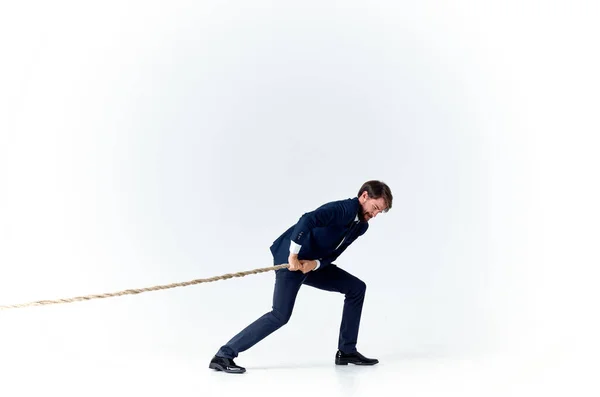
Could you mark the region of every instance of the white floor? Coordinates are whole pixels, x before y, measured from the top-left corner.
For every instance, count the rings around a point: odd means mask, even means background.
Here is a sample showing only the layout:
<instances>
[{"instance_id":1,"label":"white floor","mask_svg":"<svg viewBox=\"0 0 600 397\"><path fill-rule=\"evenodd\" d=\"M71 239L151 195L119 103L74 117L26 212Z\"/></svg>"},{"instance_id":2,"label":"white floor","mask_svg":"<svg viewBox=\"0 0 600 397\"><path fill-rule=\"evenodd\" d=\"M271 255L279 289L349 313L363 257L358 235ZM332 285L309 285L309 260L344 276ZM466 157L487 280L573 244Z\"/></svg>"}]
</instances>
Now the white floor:
<instances>
[{"instance_id":1,"label":"white floor","mask_svg":"<svg viewBox=\"0 0 600 397\"><path fill-rule=\"evenodd\" d=\"M249 395L272 396L375 396L382 395L407 396L532 396L550 393L554 395L598 396L598 371L580 361L573 361L576 357L570 352L550 352L546 353L473 357L379 356L380 364L372 367L335 366L331 360L282 358L278 361L255 359L238 359L238 363L249 370L244 375L232 375L207 369L209 357L178 356L155 354L130 356L116 352L97 353L86 355L82 351L79 357L62 357L31 353L15 357L2 356L2 381L0 387L0 396L168 396L238 396Z\"/></svg>"},{"instance_id":2,"label":"white floor","mask_svg":"<svg viewBox=\"0 0 600 397\"><path fill-rule=\"evenodd\" d=\"M504 327L515 335L499 334L489 340L489 347L475 343L476 334L470 326L460 327L462 320L436 312L437 321L429 321L427 316L413 316L399 304L394 309L403 312L390 317L383 311L374 310L389 296L376 289L371 292L364 313L358 349L365 355L378 358L381 362L374 367L334 366L334 358L342 301L342 297L306 288L298 301L290 323L238 357L235 361L248 369L243 375L227 374L208 369L209 361L222 343L268 308L270 288L260 288L266 281L258 277L240 283L206 284L203 288L175 290L132 297L0 312L0 397L58 396L62 397L155 396L276 396L280 397L355 396L525 396L600 396L598 359L600 352L592 299L582 306L568 305L570 316L563 316L558 305L552 305L555 321L525 323L525 318ZM226 291L231 298L212 306L211 299ZM234 296L245 296L243 301L234 300ZM225 290L228 285L240 290ZM472 347L468 353L462 346Z\"/></svg>"},{"instance_id":3,"label":"white floor","mask_svg":"<svg viewBox=\"0 0 600 397\"><path fill-rule=\"evenodd\" d=\"M378 358L381 362L373 367L337 366L333 363L341 301L335 297L306 290L297 305L293 321L238 357L235 361L248 369L243 375L226 374L209 369L208 364L218 347L266 306L260 293L248 294L244 303L224 302L218 307L202 304L220 285L200 289L84 303L2 312L0 316L0 397L58 396L62 397L153 396L246 396L251 395L287 397L348 396L527 396L600 396L598 355L600 350L594 329L584 324L557 329L554 322L543 328L545 333L533 334L537 344L523 343L508 345L510 349L478 349L479 353L461 352L458 338L452 350L451 344L425 345L423 341L439 334L426 334L420 341L414 333L405 332L404 320L392 323L393 318L379 321L379 312L365 310L365 321L358 348L365 355ZM182 305L187 301L198 302L187 309ZM379 299L375 290L370 301ZM236 303L245 310L235 310ZM319 310L310 310L319 303Z\"/></svg>"}]
</instances>

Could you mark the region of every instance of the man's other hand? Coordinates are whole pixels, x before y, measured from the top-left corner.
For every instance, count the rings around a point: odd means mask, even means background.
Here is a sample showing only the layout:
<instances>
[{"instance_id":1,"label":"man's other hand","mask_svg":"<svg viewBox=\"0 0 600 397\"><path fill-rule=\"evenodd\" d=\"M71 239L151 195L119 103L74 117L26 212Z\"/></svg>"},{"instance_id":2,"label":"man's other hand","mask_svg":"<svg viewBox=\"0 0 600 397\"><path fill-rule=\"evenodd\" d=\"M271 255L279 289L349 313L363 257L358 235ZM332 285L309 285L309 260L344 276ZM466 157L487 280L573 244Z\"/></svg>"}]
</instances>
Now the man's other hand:
<instances>
[{"instance_id":1,"label":"man's other hand","mask_svg":"<svg viewBox=\"0 0 600 397\"><path fill-rule=\"evenodd\" d=\"M314 270L316 268L317 264L318 263L314 260L302 260L300 261L301 265L301 271L306 274L307 273Z\"/></svg>"}]
</instances>

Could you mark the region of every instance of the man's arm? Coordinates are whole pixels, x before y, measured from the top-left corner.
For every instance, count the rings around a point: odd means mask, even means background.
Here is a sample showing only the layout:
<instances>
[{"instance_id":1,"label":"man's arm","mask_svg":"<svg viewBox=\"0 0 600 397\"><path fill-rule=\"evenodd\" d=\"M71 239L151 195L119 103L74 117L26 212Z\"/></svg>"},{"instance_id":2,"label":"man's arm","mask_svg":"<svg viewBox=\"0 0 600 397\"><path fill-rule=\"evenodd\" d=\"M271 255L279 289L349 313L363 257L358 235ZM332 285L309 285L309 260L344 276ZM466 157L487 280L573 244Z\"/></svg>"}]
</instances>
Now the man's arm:
<instances>
[{"instance_id":1,"label":"man's arm","mask_svg":"<svg viewBox=\"0 0 600 397\"><path fill-rule=\"evenodd\" d=\"M311 230L316 227L323 227L332 224L344 224L351 221L355 216L348 207L341 202L332 202L322 206L313 211L304 214L297 223L293 231L291 238L292 243L297 245L290 245L290 253L298 253L306 237Z\"/></svg>"},{"instance_id":2,"label":"man's arm","mask_svg":"<svg viewBox=\"0 0 600 397\"><path fill-rule=\"evenodd\" d=\"M368 223L364 225L364 230L361 231L351 243L346 241L331 254L323 258L316 259L317 265L314 270L325 267L329 265L333 262L346 250L349 245L359 237L363 235L367 230L369 225Z\"/></svg>"},{"instance_id":3,"label":"man's arm","mask_svg":"<svg viewBox=\"0 0 600 397\"><path fill-rule=\"evenodd\" d=\"M346 218L353 216L350 210L340 202L333 202L324 205L313 211L304 214L297 223L292 233L290 244L290 254L288 260L290 265L289 270L303 270L303 265L297 258L304 240L310 231L316 227L323 227L332 224L344 222ZM317 259L314 271L320 267L320 261Z\"/></svg>"}]
</instances>

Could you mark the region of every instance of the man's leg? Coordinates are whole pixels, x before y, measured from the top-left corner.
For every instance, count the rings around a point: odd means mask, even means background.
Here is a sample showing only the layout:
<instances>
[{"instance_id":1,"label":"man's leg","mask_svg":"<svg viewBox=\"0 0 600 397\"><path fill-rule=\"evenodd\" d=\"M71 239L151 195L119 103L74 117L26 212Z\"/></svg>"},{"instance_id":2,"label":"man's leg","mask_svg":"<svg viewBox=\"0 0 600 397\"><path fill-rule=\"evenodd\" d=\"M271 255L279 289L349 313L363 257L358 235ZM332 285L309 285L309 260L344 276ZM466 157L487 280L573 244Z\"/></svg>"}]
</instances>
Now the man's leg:
<instances>
[{"instance_id":1,"label":"man's leg","mask_svg":"<svg viewBox=\"0 0 600 397\"><path fill-rule=\"evenodd\" d=\"M332 264L326 267L313 272L309 272L304 284L324 290L338 292L345 294L343 312L339 336L338 349L344 353L354 353L357 351L356 347L362 310L366 288L366 284L356 277Z\"/></svg>"},{"instance_id":2,"label":"man's leg","mask_svg":"<svg viewBox=\"0 0 600 397\"><path fill-rule=\"evenodd\" d=\"M259 318L236 335L228 342L219 349L216 356L233 359L241 352L245 351L288 322L291 316L296 297L300 287L306 275L299 271L290 271L286 268L276 270L276 280L274 289L272 310Z\"/></svg>"}]
</instances>

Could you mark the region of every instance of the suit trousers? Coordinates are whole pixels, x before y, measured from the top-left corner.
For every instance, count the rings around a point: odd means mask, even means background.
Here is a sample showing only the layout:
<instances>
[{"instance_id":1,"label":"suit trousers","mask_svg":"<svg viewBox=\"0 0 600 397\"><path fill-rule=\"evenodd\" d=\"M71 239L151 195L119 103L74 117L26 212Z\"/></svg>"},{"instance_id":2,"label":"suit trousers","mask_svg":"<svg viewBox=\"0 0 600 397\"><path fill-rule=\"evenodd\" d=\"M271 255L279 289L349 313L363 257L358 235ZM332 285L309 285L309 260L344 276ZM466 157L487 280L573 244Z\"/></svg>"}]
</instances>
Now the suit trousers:
<instances>
[{"instance_id":1,"label":"suit trousers","mask_svg":"<svg viewBox=\"0 0 600 397\"><path fill-rule=\"evenodd\" d=\"M289 321L299 289L304 284L323 290L341 293L345 295L341 324L339 332L338 349L345 353L351 353L356 352L356 347L361 315L366 289L366 284L361 280L333 264L305 274L300 271L291 271L286 268L276 270L272 310L260 317L241 331L218 350L216 356L234 359L240 353L250 348L270 334L284 325Z\"/></svg>"}]
</instances>

